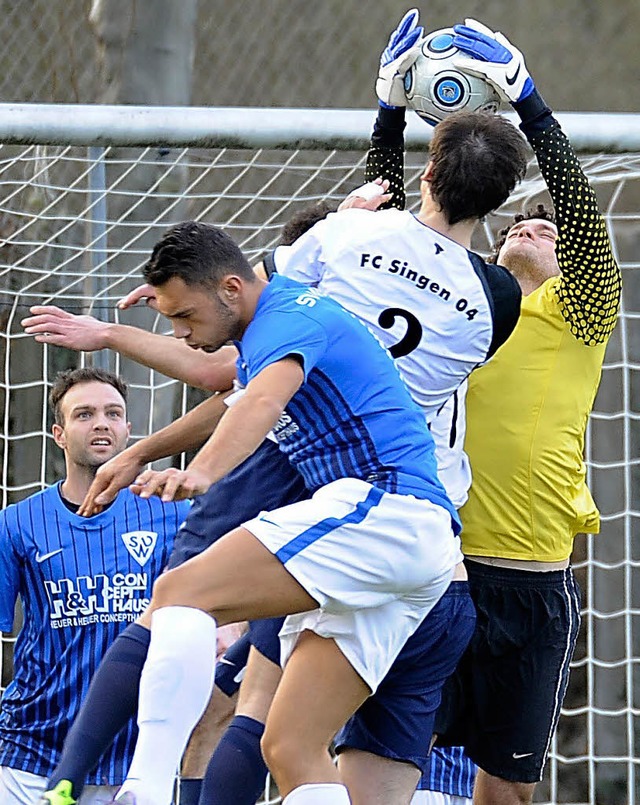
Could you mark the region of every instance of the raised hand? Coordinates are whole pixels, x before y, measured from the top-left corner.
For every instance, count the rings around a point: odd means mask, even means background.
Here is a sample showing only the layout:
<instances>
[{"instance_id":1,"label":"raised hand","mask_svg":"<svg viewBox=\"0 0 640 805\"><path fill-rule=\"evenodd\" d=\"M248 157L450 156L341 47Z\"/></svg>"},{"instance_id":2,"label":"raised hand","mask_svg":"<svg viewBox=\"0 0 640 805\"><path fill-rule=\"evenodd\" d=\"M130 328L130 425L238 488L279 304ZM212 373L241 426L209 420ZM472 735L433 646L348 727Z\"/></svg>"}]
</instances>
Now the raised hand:
<instances>
[{"instance_id":1,"label":"raised hand","mask_svg":"<svg viewBox=\"0 0 640 805\"><path fill-rule=\"evenodd\" d=\"M524 100L536 89L526 67L523 54L499 32L495 33L478 21L468 18L463 25L455 25L453 45L471 57L455 59L454 65L465 72L484 77L501 94L512 103Z\"/></svg>"},{"instance_id":2,"label":"raised hand","mask_svg":"<svg viewBox=\"0 0 640 805\"><path fill-rule=\"evenodd\" d=\"M131 491L143 498L148 498L154 495L160 497L164 502L187 499L205 493L211 485L211 481L199 470L191 468L180 470L173 468L160 471L154 470L147 470L139 475L129 487Z\"/></svg>"},{"instance_id":3,"label":"raised hand","mask_svg":"<svg viewBox=\"0 0 640 805\"><path fill-rule=\"evenodd\" d=\"M89 315L76 315L63 310L55 306L33 306L29 309L32 316L22 320L21 324L27 334L33 335L38 342L76 350L91 351L107 348L106 340L109 323L101 321Z\"/></svg>"},{"instance_id":4,"label":"raised hand","mask_svg":"<svg viewBox=\"0 0 640 805\"><path fill-rule=\"evenodd\" d=\"M144 283L134 289L117 303L117 309L124 310L135 305L139 302L144 300L145 304L155 310L157 310L155 288L148 283Z\"/></svg>"},{"instance_id":5,"label":"raised hand","mask_svg":"<svg viewBox=\"0 0 640 805\"><path fill-rule=\"evenodd\" d=\"M395 30L391 34L387 46L381 55L380 62L380 67L376 84L376 93L381 104L388 107L406 107L406 100L404 88L404 79L405 75L418 56L423 35L423 27L418 25L419 13L417 9L411 9L404 16Z\"/></svg>"},{"instance_id":6,"label":"raised hand","mask_svg":"<svg viewBox=\"0 0 640 805\"><path fill-rule=\"evenodd\" d=\"M134 452L135 445L112 458L98 469L95 477L78 511L81 516L89 517L100 512L107 505L114 500L120 490L129 486L139 476L144 464L137 459Z\"/></svg>"},{"instance_id":7,"label":"raised hand","mask_svg":"<svg viewBox=\"0 0 640 805\"><path fill-rule=\"evenodd\" d=\"M348 195L341 203L338 208L338 211L354 208L365 209L374 211L387 202L392 198L393 193L388 192L389 184L389 180L379 178L374 181L366 183L352 191Z\"/></svg>"}]
</instances>

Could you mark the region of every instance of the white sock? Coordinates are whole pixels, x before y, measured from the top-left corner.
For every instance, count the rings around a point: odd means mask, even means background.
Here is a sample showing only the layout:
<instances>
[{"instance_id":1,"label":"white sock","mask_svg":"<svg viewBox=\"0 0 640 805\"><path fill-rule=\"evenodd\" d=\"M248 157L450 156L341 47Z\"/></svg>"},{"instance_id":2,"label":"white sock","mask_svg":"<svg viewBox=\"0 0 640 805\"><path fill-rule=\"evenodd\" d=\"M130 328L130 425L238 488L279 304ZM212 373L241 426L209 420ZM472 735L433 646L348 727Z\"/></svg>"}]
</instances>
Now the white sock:
<instances>
[{"instance_id":1,"label":"white sock","mask_svg":"<svg viewBox=\"0 0 640 805\"><path fill-rule=\"evenodd\" d=\"M306 784L297 787L286 796L283 801L283 805L350 805L351 801L346 787L340 784L324 783Z\"/></svg>"},{"instance_id":2,"label":"white sock","mask_svg":"<svg viewBox=\"0 0 640 805\"><path fill-rule=\"evenodd\" d=\"M203 713L209 701L214 683L216 648L216 621L200 609L169 605L155 611L152 616L151 641L140 684L138 718L139 734L132 762L126 779L118 793L130 792L135 794L137 805L167 805L171 803L175 774L191 732Z\"/></svg>"}]
</instances>

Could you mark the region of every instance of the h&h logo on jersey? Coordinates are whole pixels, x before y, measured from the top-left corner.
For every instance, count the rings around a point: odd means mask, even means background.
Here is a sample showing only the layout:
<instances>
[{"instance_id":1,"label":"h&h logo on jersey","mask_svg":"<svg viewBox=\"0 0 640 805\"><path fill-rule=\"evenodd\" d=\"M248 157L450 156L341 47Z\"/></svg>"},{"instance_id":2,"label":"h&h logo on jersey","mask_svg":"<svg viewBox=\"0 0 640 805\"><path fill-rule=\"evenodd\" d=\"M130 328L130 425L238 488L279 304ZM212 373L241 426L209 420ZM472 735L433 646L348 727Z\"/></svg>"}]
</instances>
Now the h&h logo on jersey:
<instances>
[{"instance_id":1,"label":"h&h logo on jersey","mask_svg":"<svg viewBox=\"0 0 640 805\"><path fill-rule=\"evenodd\" d=\"M121 534L122 539L127 550L134 560L142 567L147 563L153 552L157 541L158 534L154 532L137 530Z\"/></svg>"}]
</instances>

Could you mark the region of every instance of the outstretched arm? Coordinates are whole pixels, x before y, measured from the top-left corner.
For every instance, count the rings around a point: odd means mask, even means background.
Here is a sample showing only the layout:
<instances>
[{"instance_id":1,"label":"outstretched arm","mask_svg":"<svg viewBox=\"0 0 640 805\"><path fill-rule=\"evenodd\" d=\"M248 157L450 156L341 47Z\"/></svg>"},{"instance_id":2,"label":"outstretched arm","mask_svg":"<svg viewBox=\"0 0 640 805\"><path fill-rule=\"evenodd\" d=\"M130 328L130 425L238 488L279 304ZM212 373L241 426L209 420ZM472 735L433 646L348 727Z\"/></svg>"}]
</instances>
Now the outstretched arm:
<instances>
[{"instance_id":1,"label":"outstretched arm","mask_svg":"<svg viewBox=\"0 0 640 805\"><path fill-rule=\"evenodd\" d=\"M613 255L604 219L599 211L595 194L568 139L535 87L526 67L522 54L499 32L495 33L477 21L469 19L464 26L456 24L454 44L473 58L459 59L458 67L486 78L509 100L521 119L521 128L532 146L555 208L558 233L556 252L562 277L558 287L558 296L563 315L575 337L589 345L604 343L615 326L620 302L621 274Z\"/></svg>"},{"instance_id":2,"label":"outstretched arm","mask_svg":"<svg viewBox=\"0 0 640 805\"><path fill-rule=\"evenodd\" d=\"M392 32L387 46L381 55L379 75L376 84L376 91L379 101L379 107L368 153L365 171L365 180L370 182L380 178L387 180L389 184L388 189L392 196L390 201L382 206L404 209L406 201L404 185L404 146L405 110L406 102L403 87L404 75L418 55L423 29L418 24L418 11L413 9L405 15L396 29Z\"/></svg>"},{"instance_id":3,"label":"outstretched arm","mask_svg":"<svg viewBox=\"0 0 640 805\"><path fill-rule=\"evenodd\" d=\"M287 403L299 388L304 380L304 370L295 358L285 358L267 366L250 381L243 396L229 409L211 437L185 470L168 469L160 472L151 470L142 473L130 488L143 497L158 495L165 501L189 498L207 491L210 486L228 473L254 452L277 423Z\"/></svg>"},{"instance_id":4,"label":"outstretched arm","mask_svg":"<svg viewBox=\"0 0 640 805\"><path fill-rule=\"evenodd\" d=\"M211 435L227 408L224 401L227 395L216 395L201 403L183 416L164 428L132 445L100 467L78 513L82 516L92 516L113 500L119 491L133 483L148 463L184 452L200 448Z\"/></svg>"},{"instance_id":5,"label":"outstretched arm","mask_svg":"<svg viewBox=\"0 0 640 805\"><path fill-rule=\"evenodd\" d=\"M34 336L36 341L79 351L93 351L103 349L110 349L168 376L173 377L195 387L213 391L222 391L230 389L235 375L235 362L238 352L232 347L224 347L211 355L192 349L181 341L167 336L151 333L136 327L100 321L89 315L76 315L54 306L35 306L30 309L32 316L20 322L27 333Z\"/></svg>"}]
</instances>

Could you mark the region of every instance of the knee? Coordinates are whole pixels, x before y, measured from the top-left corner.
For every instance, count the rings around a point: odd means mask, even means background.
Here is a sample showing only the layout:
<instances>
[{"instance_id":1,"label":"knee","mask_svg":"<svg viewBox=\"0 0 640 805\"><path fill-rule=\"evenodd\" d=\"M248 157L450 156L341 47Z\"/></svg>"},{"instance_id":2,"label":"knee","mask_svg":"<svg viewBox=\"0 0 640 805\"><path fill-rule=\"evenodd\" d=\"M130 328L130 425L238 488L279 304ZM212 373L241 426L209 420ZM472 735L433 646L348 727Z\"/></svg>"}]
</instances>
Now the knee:
<instances>
[{"instance_id":1,"label":"knee","mask_svg":"<svg viewBox=\"0 0 640 805\"><path fill-rule=\"evenodd\" d=\"M262 755L268 767L276 779L281 779L287 771L297 767L297 759L301 751L300 741L292 740L292 731L281 732L270 729L267 722L260 744Z\"/></svg>"},{"instance_id":2,"label":"knee","mask_svg":"<svg viewBox=\"0 0 640 805\"><path fill-rule=\"evenodd\" d=\"M156 609L167 606L186 604L180 591L184 589L184 585L180 581L180 568L175 568L164 573L154 582L151 603L151 609Z\"/></svg>"},{"instance_id":3,"label":"knee","mask_svg":"<svg viewBox=\"0 0 640 805\"><path fill-rule=\"evenodd\" d=\"M477 774L474 792L474 805L531 805L535 788L535 783L524 783L509 781L489 774L480 769Z\"/></svg>"}]
</instances>

